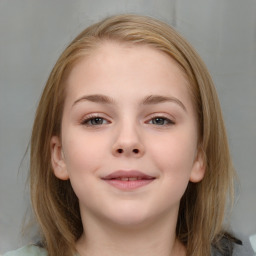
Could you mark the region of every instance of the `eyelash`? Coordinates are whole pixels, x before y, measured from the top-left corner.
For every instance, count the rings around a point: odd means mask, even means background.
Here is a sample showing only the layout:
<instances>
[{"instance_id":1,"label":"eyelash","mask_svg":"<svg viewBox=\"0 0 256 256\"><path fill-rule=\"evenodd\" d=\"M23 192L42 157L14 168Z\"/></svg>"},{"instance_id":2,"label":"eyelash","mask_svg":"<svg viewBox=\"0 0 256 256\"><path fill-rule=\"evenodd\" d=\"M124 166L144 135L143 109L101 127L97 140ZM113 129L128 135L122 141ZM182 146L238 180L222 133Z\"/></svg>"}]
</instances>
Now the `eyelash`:
<instances>
[{"instance_id":1,"label":"eyelash","mask_svg":"<svg viewBox=\"0 0 256 256\"><path fill-rule=\"evenodd\" d=\"M106 119L99 115L94 114L87 116L81 123L81 124L89 127L96 126L105 125L101 123L102 124L89 124L87 123L97 120L95 119L99 119L103 121L103 122L106 121L109 123L110 123L110 122L106 120Z\"/></svg>"},{"instance_id":2,"label":"eyelash","mask_svg":"<svg viewBox=\"0 0 256 256\"><path fill-rule=\"evenodd\" d=\"M174 121L164 116L158 115L156 116L155 116L151 118L150 118L149 122L154 121L152 120L157 120L158 118L158 122L160 120L164 122L164 124L158 125L160 124L155 124L151 123L154 125L159 126L167 126L174 125L175 123Z\"/></svg>"},{"instance_id":3,"label":"eyelash","mask_svg":"<svg viewBox=\"0 0 256 256\"><path fill-rule=\"evenodd\" d=\"M98 126L105 125L107 123L111 123L111 122L99 115L90 115L82 121L81 124L90 127L94 126ZM166 117L160 115L156 115L156 116L150 118L147 122L147 123L151 123L152 125L159 126L165 126L163 127L174 125L175 123L174 121ZM94 121L98 119L102 121L100 124L92 124L93 120ZM156 122L157 118L159 122L160 120L164 122L165 123L158 125L160 124L153 123L154 119ZM91 122L91 124L88 123Z\"/></svg>"}]
</instances>

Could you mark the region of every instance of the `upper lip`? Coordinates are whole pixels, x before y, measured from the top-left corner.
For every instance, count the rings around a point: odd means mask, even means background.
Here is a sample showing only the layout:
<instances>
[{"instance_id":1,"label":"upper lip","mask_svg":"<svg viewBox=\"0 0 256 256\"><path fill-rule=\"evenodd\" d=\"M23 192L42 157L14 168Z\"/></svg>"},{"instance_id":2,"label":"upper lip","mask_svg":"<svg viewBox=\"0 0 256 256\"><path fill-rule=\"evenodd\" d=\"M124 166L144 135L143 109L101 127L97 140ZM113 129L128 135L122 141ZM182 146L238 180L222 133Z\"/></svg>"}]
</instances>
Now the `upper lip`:
<instances>
[{"instance_id":1,"label":"upper lip","mask_svg":"<svg viewBox=\"0 0 256 256\"><path fill-rule=\"evenodd\" d=\"M155 179L155 177L153 176L148 175L140 171L134 170L125 171L123 170L117 170L119 171L115 171L106 176L105 176L101 179L108 180L122 178L131 178L135 177L141 179Z\"/></svg>"}]
</instances>

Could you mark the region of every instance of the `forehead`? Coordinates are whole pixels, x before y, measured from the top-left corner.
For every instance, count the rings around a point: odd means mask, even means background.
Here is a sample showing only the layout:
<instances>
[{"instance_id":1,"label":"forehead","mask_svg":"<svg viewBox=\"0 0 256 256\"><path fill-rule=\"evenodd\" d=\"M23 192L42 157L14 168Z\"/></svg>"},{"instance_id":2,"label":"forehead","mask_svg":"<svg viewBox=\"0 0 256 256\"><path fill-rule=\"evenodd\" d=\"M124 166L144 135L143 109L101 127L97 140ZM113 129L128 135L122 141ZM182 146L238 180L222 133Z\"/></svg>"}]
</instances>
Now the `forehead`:
<instances>
[{"instance_id":1,"label":"forehead","mask_svg":"<svg viewBox=\"0 0 256 256\"><path fill-rule=\"evenodd\" d=\"M143 61L147 60L147 63L143 63L149 65L152 64L157 64L172 63L172 68L174 68L178 71L179 75L183 75L186 80L187 76L181 65L169 54L157 48L157 46L149 45L145 43L139 43L119 41L109 40L104 40L99 43L91 50L86 58L89 61L93 60L94 61L104 62L105 64L109 64L111 60L116 60L116 58L114 57L123 58L123 61L134 61L139 63ZM80 60L85 62L85 58Z\"/></svg>"},{"instance_id":2,"label":"forehead","mask_svg":"<svg viewBox=\"0 0 256 256\"><path fill-rule=\"evenodd\" d=\"M94 46L87 50L83 52L79 58L75 61L66 77L67 78L74 76L77 72L83 66L91 69L94 65L95 69L97 69L97 65L101 70L104 65L106 69L114 66L112 65L117 65L119 71L125 64L129 63L132 64L136 63L141 66L140 72L144 65L145 69L152 65L162 67L166 65L170 67L174 74L178 76L182 76L184 80L188 80L187 76L185 72L179 63L166 53L150 45L133 43L129 42L122 42L110 40L103 40L101 43L97 42Z\"/></svg>"},{"instance_id":3,"label":"forehead","mask_svg":"<svg viewBox=\"0 0 256 256\"><path fill-rule=\"evenodd\" d=\"M112 90L111 93L117 95L131 91L137 95L146 91L154 93L154 91L164 94L171 88L181 94L188 94L189 83L185 74L176 61L165 53L150 46L146 45L136 45L129 43L124 43L107 41L100 44L85 56L81 57L79 61L74 66L68 76L66 82L66 96L78 97L80 93L92 93L99 92L103 93Z\"/></svg>"}]
</instances>

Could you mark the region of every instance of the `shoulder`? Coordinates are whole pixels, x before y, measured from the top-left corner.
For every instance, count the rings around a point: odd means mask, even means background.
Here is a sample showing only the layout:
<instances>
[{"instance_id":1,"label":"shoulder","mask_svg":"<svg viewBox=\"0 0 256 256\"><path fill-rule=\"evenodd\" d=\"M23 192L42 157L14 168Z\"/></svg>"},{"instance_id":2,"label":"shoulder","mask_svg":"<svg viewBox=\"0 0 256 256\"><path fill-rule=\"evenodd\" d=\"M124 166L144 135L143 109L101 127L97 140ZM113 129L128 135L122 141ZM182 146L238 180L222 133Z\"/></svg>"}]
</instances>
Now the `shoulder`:
<instances>
[{"instance_id":1,"label":"shoulder","mask_svg":"<svg viewBox=\"0 0 256 256\"><path fill-rule=\"evenodd\" d=\"M5 253L3 256L47 256L47 251L44 249L34 245L28 245L16 250Z\"/></svg>"},{"instance_id":2,"label":"shoulder","mask_svg":"<svg viewBox=\"0 0 256 256\"><path fill-rule=\"evenodd\" d=\"M242 245L236 244L234 246L233 252L233 256L250 256L254 255L253 249L252 248L250 244L247 240L244 239L242 243Z\"/></svg>"},{"instance_id":3,"label":"shoulder","mask_svg":"<svg viewBox=\"0 0 256 256\"><path fill-rule=\"evenodd\" d=\"M230 236L225 236L220 240L218 245L217 247L215 246L212 247L212 256L251 256L253 255L253 251L251 246L247 239L243 239L242 241Z\"/></svg>"}]
</instances>

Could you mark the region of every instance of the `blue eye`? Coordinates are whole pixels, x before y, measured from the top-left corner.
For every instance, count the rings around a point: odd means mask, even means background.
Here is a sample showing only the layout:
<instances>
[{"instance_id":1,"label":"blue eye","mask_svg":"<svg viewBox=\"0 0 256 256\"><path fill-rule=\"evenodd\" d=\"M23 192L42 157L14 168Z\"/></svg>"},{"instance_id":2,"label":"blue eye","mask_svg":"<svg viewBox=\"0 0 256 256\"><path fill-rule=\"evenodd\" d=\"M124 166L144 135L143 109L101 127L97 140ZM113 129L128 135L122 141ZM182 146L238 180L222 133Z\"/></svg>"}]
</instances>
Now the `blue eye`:
<instances>
[{"instance_id":1,"label":"blue eye","mask_svg":"<svg viewBox=\"0 0 256 256\"><path fill-rule=\"evenodd\" d=\"M167 118L163 117L154 117L156 118L152 118L149 122L151 124L161 126L167 125L171 125L175 123L171 120Z\"/></svg>"},{"instance_id":2,"label":"blue eye","mask_svg":"<svg viewBox=\"0 0 256 256\"><path fill-rule=\"evenodd\" d=\"M107 120L103 119L105 118L97 117L92 117L85 119L82 123L83 125L92 126L97 126L102 125L108 123Z\"/></svg>"}]
</instances>

